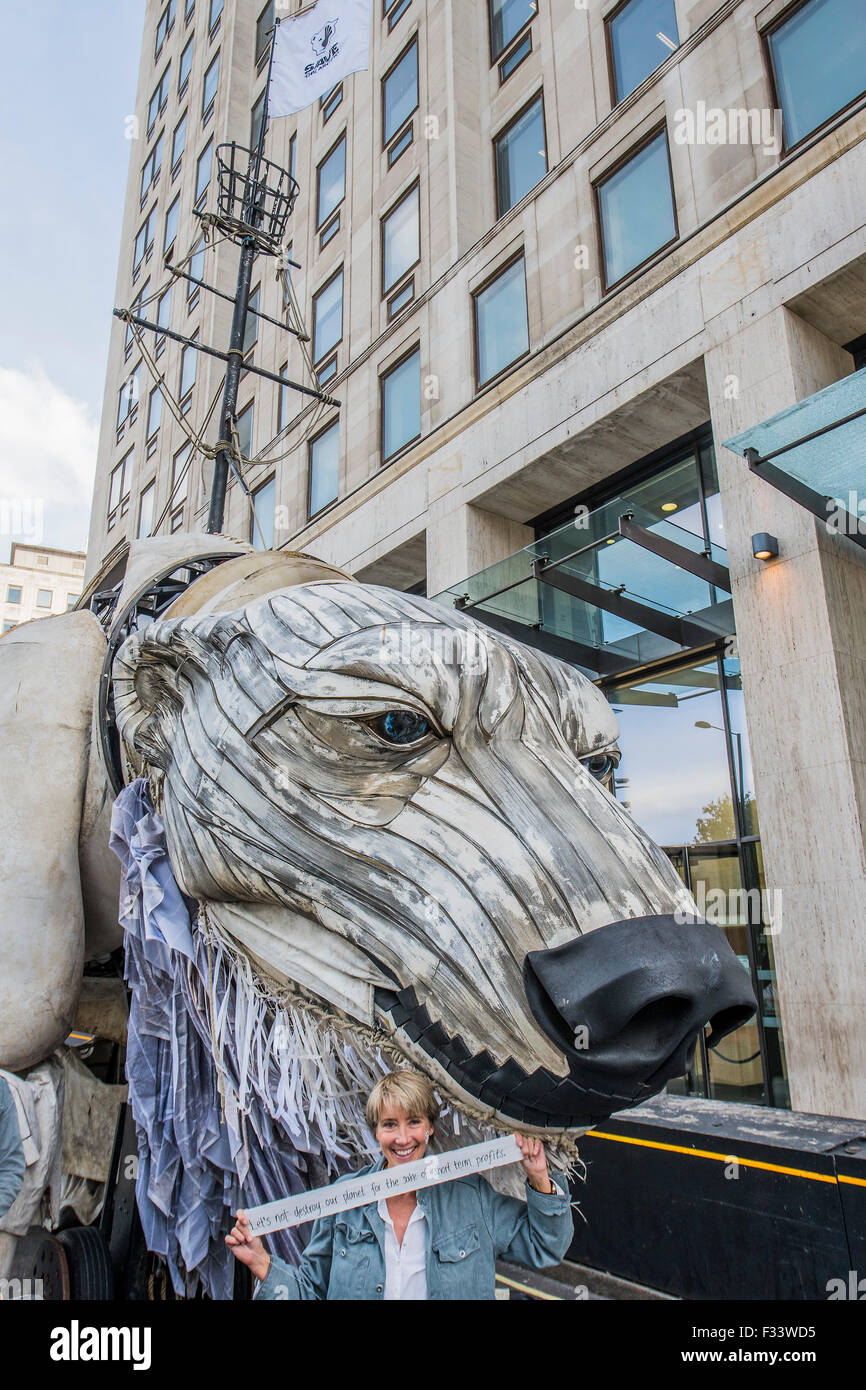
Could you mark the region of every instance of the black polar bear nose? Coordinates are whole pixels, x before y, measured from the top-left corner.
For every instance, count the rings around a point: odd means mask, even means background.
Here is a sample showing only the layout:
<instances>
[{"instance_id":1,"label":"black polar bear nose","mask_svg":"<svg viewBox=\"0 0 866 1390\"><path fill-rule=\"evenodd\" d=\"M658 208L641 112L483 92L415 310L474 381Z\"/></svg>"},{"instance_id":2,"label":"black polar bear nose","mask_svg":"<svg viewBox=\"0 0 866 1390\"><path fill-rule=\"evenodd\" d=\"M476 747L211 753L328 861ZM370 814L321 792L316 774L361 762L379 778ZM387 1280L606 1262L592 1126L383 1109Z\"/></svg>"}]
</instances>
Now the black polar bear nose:
<instances>
[{"instance_id":1,"label":"black polar bear nose","mask_svg":"<svg viewBox=\"0 0 866 1390\"><path fill-rule=\"evenodd\" d=\"M572 1081L594 1090L647 1095L686 1070L700 1030L711 1023L710 1046L751 1018L757 1007L750 979L719 928L701 920L679 925L673 917L662 914L614 922L552 949L528 953L524 966L524 984L531 1011L546 1034L568 1058Z\"/></svg>"}]
</instances>

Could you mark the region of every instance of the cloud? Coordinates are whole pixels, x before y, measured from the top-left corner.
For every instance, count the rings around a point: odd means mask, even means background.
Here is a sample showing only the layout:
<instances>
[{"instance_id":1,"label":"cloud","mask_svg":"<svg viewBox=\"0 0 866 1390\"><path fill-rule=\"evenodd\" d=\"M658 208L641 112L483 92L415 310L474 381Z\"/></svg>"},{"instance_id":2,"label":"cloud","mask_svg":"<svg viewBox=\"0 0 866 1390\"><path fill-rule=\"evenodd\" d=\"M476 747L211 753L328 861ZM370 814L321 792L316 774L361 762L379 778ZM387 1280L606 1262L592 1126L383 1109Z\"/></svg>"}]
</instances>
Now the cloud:
<instances>
[{"instance_id":1,"label":"cloud","mask_svg":"<svg viewBox=\"0 0 866 1390\"><path fill-rule=\"evenodd\" d=\"M10 540L17 539L58 548L85 550L97 454L98 426L90 417L86 405L66 394L39 367L26 371L0 367L0 558L5 561Z\"/></svg>"}]
</instances>

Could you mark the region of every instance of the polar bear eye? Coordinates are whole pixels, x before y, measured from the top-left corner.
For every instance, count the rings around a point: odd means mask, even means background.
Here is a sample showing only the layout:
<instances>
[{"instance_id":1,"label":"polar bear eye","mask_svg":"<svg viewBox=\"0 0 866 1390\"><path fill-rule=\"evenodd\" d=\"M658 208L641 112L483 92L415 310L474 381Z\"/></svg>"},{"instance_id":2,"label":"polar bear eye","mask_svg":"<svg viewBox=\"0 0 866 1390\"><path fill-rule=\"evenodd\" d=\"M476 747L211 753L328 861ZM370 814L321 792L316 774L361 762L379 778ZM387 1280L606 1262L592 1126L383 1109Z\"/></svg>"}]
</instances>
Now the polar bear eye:
<instances>
[{"instance_id":1,"label":"polar bear eye","mask_svg":"<svg viewBox=\"0 0 866 1390\"><path fill-rule=\"evenodd\" d=\"M431 722L423 715L414 711L395 708L369 721L372 730L388 743L405 746L418 742L434 732Z\"/></svg>"},{"instance_id":2,"label":"polar bear eye","mask_svg":"<svg viewBox=\"0 0 866 1390\"><path fill-rule=\"evenodd\" d=\"M603 783L608 781L617 764L618 759L609 753L599 753L581 759L582 763L594 778Z\"/></svg>"}]
</instances>

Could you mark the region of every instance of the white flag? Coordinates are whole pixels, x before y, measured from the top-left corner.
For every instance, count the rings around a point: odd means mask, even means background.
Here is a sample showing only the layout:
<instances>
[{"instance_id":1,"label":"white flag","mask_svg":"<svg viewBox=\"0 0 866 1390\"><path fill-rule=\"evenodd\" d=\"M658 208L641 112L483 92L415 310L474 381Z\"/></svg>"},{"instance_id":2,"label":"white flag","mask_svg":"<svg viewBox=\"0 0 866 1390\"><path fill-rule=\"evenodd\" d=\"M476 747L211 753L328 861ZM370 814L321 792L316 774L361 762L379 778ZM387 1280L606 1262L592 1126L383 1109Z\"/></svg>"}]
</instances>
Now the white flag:
<instances>
[{"instance_id":1,"label":"white flag","mask_svg":"<svg viewBox=\"0 0 866 1390\"><path fill-rule=\"evenodd\" d=\"M281 20L276 29L268 109L271 118L289 115L301 110L329 91L347 75L368 68L372 12L372 0L319 0L313 9L294 18Z\"/></svg>"}]
</instances>

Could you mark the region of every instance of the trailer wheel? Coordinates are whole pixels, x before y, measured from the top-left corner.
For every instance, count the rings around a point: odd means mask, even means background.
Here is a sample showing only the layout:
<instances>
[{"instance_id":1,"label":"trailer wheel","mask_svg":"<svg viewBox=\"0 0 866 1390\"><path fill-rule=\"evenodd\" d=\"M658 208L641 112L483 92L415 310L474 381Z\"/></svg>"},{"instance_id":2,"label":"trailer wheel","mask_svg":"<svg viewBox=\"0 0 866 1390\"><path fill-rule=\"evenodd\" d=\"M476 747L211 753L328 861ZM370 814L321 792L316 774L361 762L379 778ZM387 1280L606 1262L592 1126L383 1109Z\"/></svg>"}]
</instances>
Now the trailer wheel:
<instances>
[{"instance_id":1,"label":"trailer wheel","mask_svg":"<svg viewBox=\"0 0 866 1390\"><path fill-rule=\"evenodd\" d=\"M94 1226L80 1226L57 1232L56 1239L64 1248L69 1267L70 1300L111 1301L114 1296L114 1273L108 1245L100 1229Z\"/></svg>"}]
</instances>

